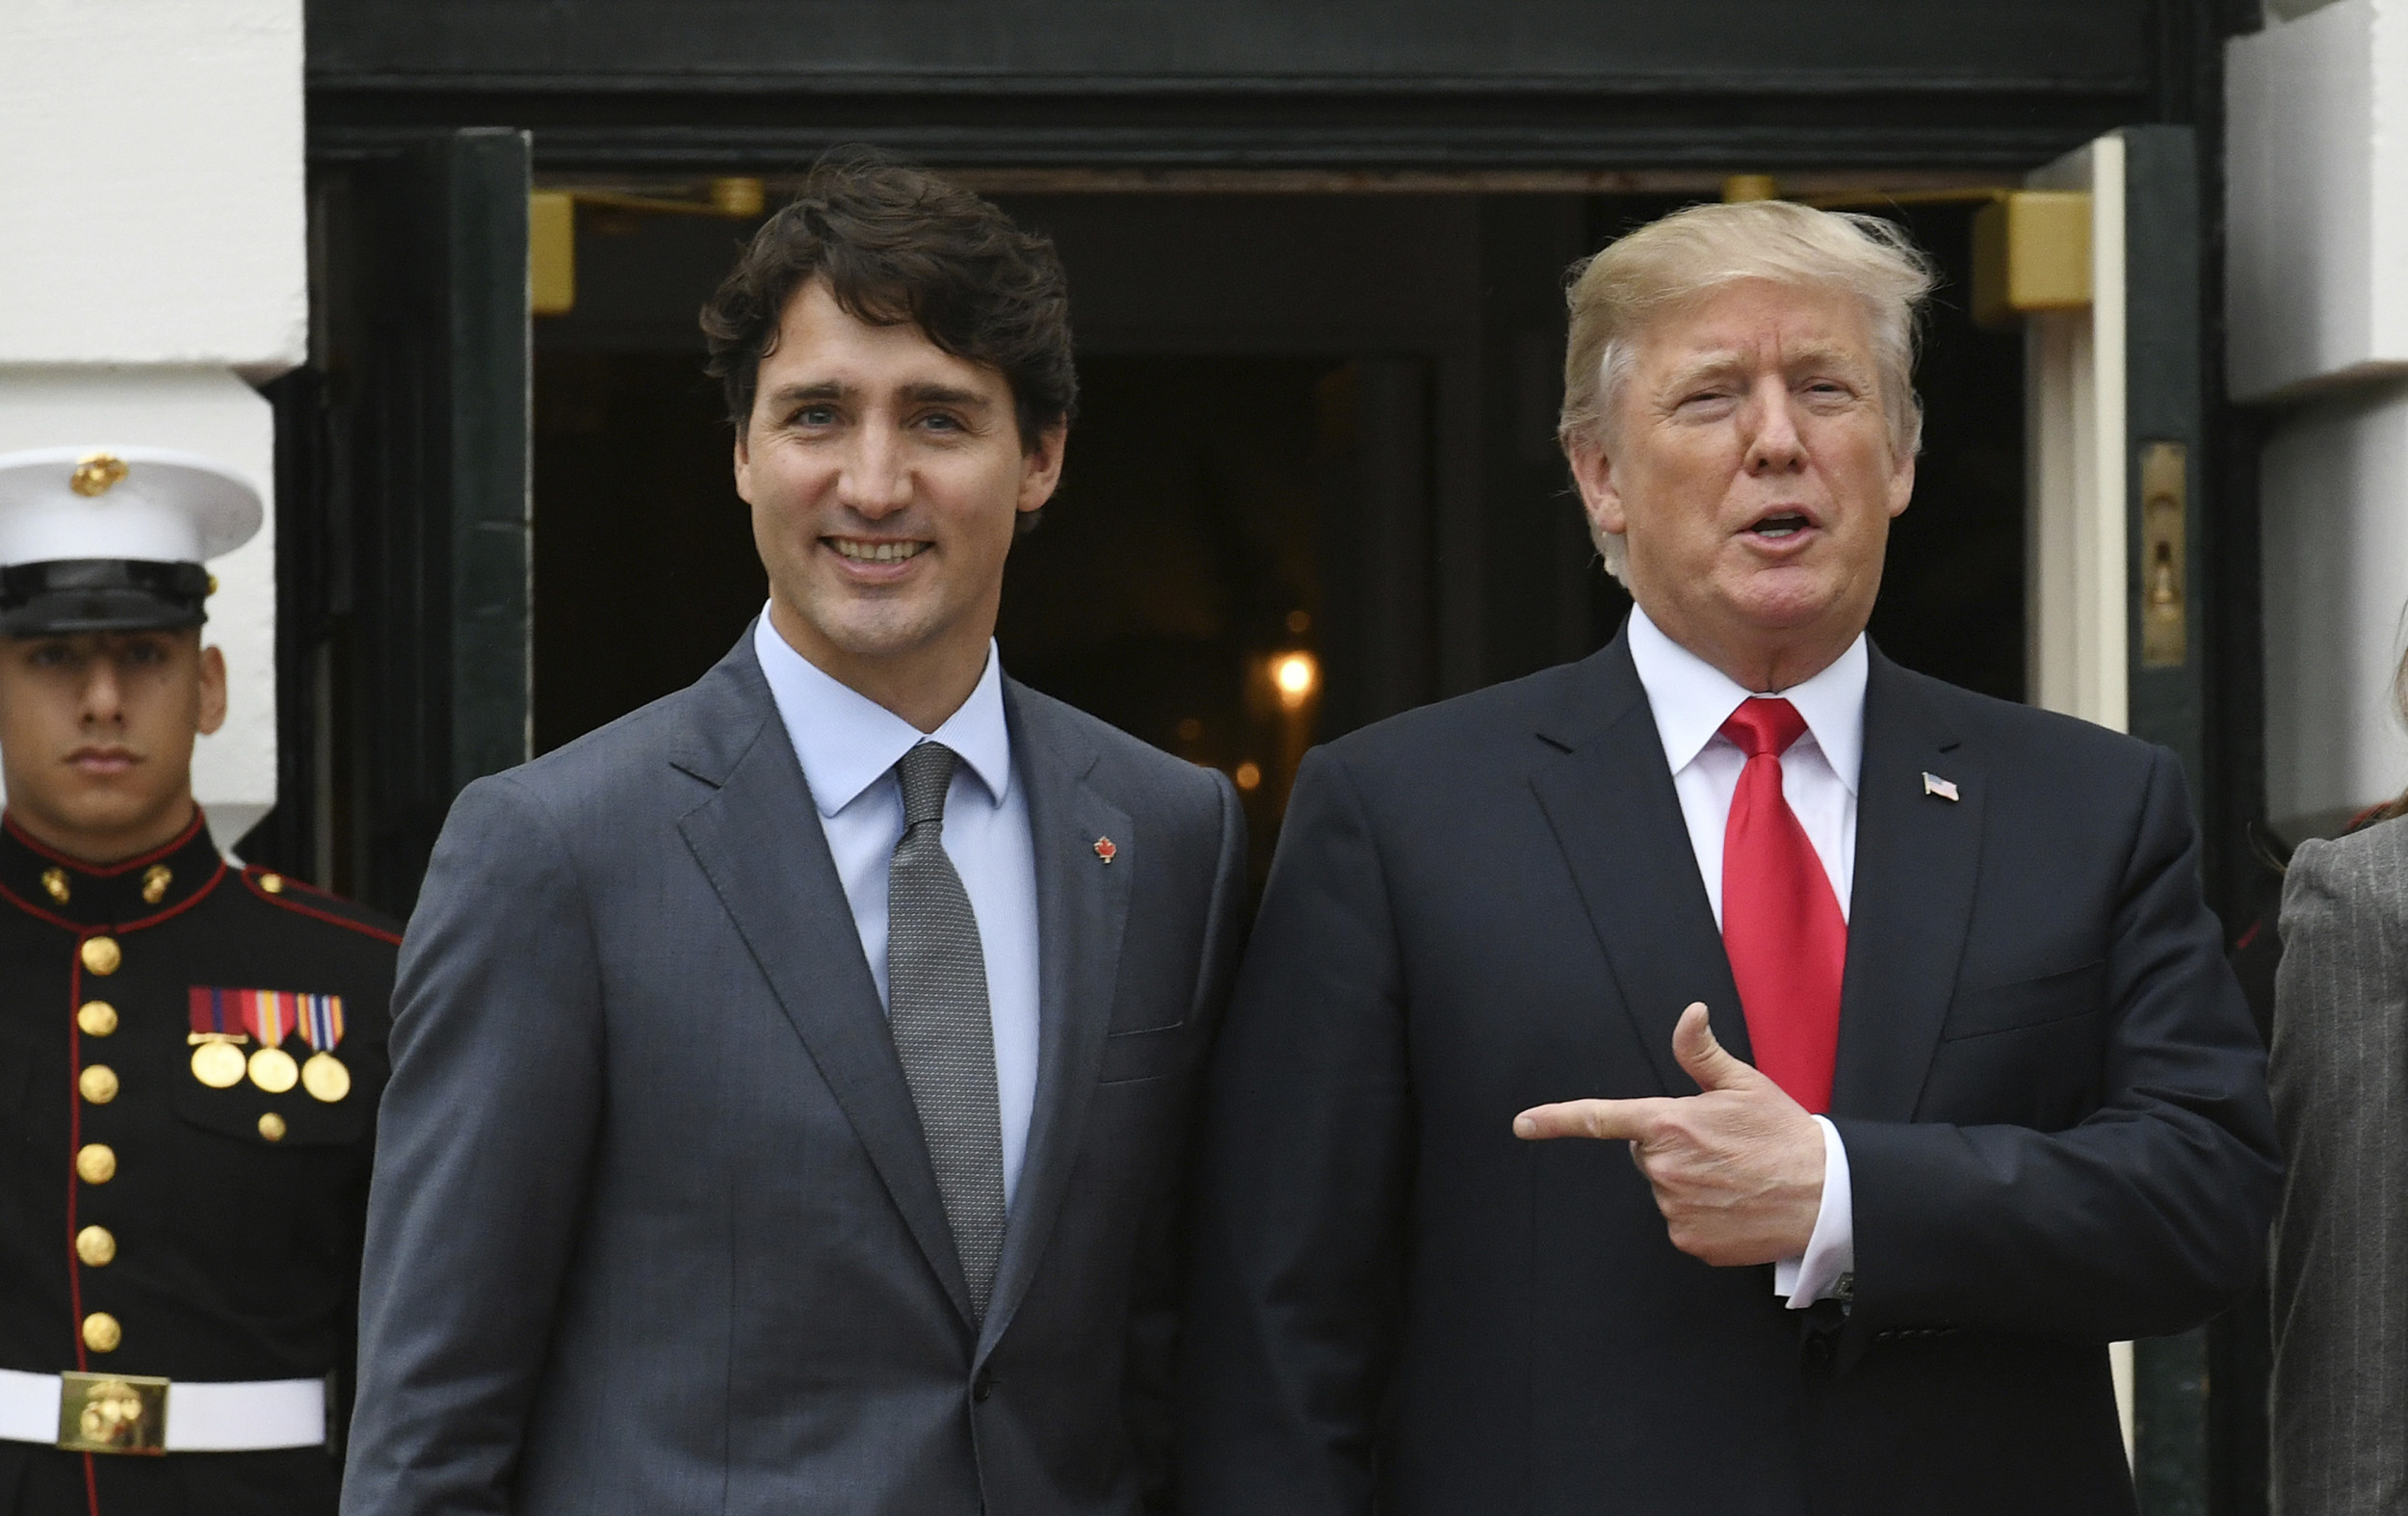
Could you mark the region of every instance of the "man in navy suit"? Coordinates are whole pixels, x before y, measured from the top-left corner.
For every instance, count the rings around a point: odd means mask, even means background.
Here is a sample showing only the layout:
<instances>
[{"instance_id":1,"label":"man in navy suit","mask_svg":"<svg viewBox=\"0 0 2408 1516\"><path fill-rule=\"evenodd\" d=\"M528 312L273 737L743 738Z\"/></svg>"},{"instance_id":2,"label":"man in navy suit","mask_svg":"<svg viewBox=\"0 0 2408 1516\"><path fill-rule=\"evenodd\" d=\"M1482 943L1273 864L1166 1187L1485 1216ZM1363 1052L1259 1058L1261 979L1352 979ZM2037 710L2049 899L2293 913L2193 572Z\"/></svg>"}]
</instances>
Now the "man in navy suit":
<instances>
[{"instance_id":1,"label":"man in navy suit","mask_svg":"<svg viewBox=\"0 0 2408 1516\"><path fill-rule=\"evenodd\" d=\"M2200 893L2190 810L2171 753L2071 719L1974 695L1898 668L1866 640L1890 523L1909 503L1921 415L1910 387L1913 322L1929 268L1888 223L1772 202L1693 208L1631 235L1591 261L1574 288L1563 435L1598 543L1637 604L1623 633L1594 658L1386 721L1318 750L1305 763L1209 1085L1183 1376L1182 1492L1191 1516L1497 1512L2130 1512L2134 1504L2110 1386L2109 1342L2195 1326L2253 1279L2278 1178L2260 1049Z\"/></svg>"}]
</instances>

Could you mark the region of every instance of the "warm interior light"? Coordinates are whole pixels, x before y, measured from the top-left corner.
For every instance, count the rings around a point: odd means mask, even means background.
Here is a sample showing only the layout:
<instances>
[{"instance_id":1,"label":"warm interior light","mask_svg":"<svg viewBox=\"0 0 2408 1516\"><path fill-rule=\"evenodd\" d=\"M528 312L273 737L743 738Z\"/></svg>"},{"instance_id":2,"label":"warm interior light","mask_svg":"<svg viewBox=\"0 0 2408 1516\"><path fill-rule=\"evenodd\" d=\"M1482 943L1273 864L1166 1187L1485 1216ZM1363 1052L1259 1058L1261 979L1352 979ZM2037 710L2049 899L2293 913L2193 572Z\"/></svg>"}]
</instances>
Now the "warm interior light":
<instances>
[{"instance_id":1,"label":"warm interior light","mask_svg":"<svg viewBox=\"0 0 2408 1516\"><path fill-rule=\"evenodd\" d=\"M1233 777L1240 790L1252 791L1260 785L1262 776L1260 767L1249 760L1237 765Z\"/></svg>"},{"instance_id":2,"label":"warm interior light","mask_svg":"<svg viewBox=\"0 0 2408 1516\"><path fill-rule=\"evenodd\" d=\"M1291 710L1299 708L1314 693L1318 684L1318 665L1312 655L1304 652L1292 652L1275 659L1271 666L1271 677L1282 706Z\"/></svg>"}]
</instances>

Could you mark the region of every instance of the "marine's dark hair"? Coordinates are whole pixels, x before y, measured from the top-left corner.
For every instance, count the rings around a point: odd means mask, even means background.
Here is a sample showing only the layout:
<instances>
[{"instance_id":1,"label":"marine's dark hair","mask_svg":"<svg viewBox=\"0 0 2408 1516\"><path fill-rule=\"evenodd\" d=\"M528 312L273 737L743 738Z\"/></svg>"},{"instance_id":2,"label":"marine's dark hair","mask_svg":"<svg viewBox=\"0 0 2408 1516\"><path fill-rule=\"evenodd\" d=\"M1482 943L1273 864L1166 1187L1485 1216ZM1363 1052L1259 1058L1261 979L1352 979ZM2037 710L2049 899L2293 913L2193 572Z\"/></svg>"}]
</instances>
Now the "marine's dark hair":
<instances>
[{"instance_id":1,"label":"marine's dark hair","mask_svg":"<svg viewBox=\"0 0 2408 1516\"><path fill-rule=\"evenodd\" d=\"M786 304L813 278L824 278L841 309L875 326L913 324L941 351L1000 372L1010 387L1023 450L1075 415L1077 391L1064 271L1049 239L1021 230L994 204L926 170L864 146L833 149L815 164L795 198L764 222L699 316L709 353L707 372L722 380L730 419L741 432L749 421L761 361L774 350Z\"/></svg>"}]
</instances>

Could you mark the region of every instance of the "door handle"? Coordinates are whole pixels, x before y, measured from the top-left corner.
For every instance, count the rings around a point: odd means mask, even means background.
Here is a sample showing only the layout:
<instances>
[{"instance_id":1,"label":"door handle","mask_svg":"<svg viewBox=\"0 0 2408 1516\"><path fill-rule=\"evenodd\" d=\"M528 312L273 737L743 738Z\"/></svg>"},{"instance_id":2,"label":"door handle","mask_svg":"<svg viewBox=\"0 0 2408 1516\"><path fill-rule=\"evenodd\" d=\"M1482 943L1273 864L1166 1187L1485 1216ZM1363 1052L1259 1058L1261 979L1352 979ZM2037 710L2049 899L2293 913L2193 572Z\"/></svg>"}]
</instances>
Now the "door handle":
<instances>
[{"instance_id":1,"label":"door handle","mask_svg":"<svg viewBox=\"0 0 2408 1516\"><path fill-rule=\"evenodd\" d=\"M2184 443L2158 441L2144 444L2140 464L2142 572L2140 582L2141 663L2144 667L2178 667L2187 661L2186 474L2187 451Z\"/></svg>"}]
</instances>

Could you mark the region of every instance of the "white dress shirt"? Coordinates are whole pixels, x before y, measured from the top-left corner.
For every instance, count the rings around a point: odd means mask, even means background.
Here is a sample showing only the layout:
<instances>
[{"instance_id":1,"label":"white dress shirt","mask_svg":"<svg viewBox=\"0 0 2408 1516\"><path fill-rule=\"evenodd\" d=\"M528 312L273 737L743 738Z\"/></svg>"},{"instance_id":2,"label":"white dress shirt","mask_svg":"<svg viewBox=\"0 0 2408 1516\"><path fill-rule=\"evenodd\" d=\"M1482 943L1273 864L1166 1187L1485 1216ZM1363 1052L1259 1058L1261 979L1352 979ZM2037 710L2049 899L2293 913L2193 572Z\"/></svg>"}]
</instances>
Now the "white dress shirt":
<instances>
[{"instance_id":1,"label":"white dress shirt","mask_svg":"<svg viewBox=\"0 0 2408 1516\"><path fill-rule=\"evenodd\" d=\"M1808 680L1781 692L1750 692L1662 632L1635 606L1627 625L1631 654L1653 714L1716 926L1722 920L1722 869L1727 817L1747 758L1718 730L1743 700L1755 693L1773 693L1792 702L1808 729L1781 757L1783 795L1828 876L1845 920L1850 907L1869 654L1861 634L1836 662ZM1816 1115L1824 1141L1824 1184L1817 1222L1804 1254L1777 1262L1774 1288L1796 1310L1829 1295L1853 1266L1852 1202L1845 1146L1831 1121Z\"/></svg>"},{"instance_id":2,"label":"white dress shirt","mask_svg":"<svg viewBox=\"0 0 2408 1516\"><path fill-rule=\"evenodd\" d=\"M974 910L985 966L1000 1108L1003 1183L1008 1209L1024 1162L1034 1098L1039 1048L1039 958L1034 851L1025 788L1015 782L997 651L991 640L983 674L967 700L934 732L927 734L805 660L774 631L766 608L755 627L755 651L811 794L881 1003L888 1001L888 895L891 855L904 829L904 810L895 765L919 741L935 740L959 759L947 795L942 841Z\"/></svg>"}]
</instances>

